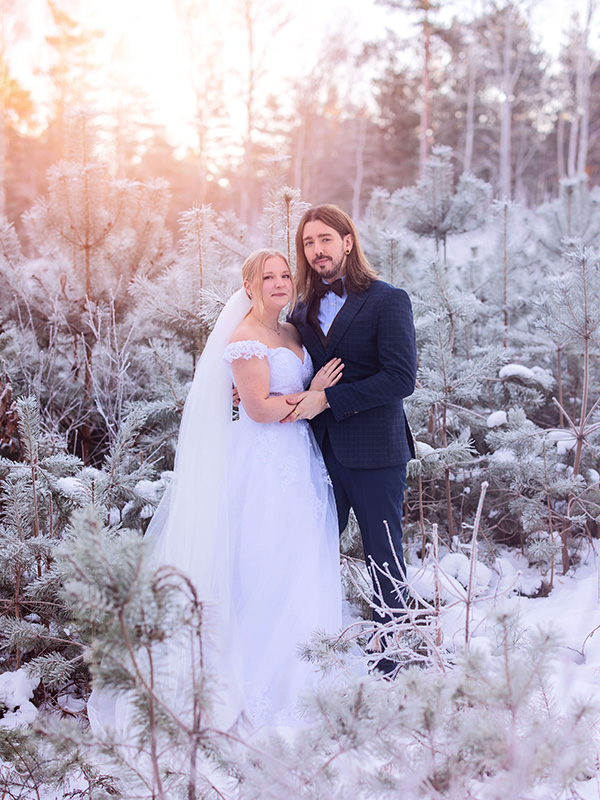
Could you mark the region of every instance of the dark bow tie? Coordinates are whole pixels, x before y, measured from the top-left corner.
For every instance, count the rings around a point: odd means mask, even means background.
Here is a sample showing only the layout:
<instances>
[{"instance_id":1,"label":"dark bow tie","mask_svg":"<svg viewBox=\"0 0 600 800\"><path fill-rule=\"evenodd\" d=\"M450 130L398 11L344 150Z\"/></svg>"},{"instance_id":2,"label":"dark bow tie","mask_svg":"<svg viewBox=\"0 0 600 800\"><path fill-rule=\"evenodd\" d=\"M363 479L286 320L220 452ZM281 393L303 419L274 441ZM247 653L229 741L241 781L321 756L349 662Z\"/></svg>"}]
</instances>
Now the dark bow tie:
<instances>
[{"instance_id":1,"label":"dark bow tie","mask_svg":"<svg viewBox=\"0 0 600 800\"><path fill-rule=\"evenodd\" d=\"M329 284L319 281L314 284L314 291L317 297L320 298L324 297L329 291L332 291L340 297L342 297L344 292L344 285L342 279L339 278Z\"/></svg>"}]
</instances>

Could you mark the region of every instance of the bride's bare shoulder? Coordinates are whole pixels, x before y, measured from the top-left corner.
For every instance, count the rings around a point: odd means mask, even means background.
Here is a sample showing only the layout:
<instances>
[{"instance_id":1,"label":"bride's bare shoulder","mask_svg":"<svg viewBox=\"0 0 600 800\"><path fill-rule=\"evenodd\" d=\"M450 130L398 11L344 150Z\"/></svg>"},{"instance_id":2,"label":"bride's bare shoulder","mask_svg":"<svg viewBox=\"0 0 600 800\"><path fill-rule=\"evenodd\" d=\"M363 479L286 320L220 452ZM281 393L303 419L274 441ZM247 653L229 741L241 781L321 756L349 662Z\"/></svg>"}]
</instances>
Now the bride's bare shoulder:
<instances>
[{"instance_id":1,"label":"bride's bare shoulder","mask_svg":"<svg viewBox=\"0 0 600 800\"><path fill-rule=\"evenodd\" d=\"M246 317L237 327L234 331L229 341L230 344L235 342L252 340L262 342L266 344L263 339L260 329L254 324L252 318Z\"/></svg>"}]
</instances>

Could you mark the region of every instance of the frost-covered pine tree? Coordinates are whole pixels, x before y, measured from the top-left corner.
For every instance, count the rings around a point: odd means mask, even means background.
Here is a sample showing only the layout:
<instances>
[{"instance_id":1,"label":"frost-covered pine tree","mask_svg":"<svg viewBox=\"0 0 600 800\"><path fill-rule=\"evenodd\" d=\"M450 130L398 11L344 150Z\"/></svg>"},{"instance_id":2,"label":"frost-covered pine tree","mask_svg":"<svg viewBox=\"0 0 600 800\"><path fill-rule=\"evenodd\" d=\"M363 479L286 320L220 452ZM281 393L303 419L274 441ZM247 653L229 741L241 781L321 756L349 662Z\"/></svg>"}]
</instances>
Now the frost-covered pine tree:
<instances>
[{"instance_id":1,"label":"frost-covered pine tree","mask_svg":"<svg viewBox=\"0 0 600 800\"><path fill-rule=\"evenodd\" d=\"M406 227L404 214L398 199L399 191L391 193L382 189L376 189L371 194L364 218L360 223L361 243L371 262L377 269L382 279L411 293L419 283L419 267L416 263L418 255L421 262L427 259L422 251L422 242L417 242L417 236Z\"/></svg>"},{"instance_id":2,"label":"frost-covered pine tree","mask_svg":"<svg viewBox=\"0 0 600 800\"><path fill-rule=\"evenodd\" d=\"M430 237L435 241L436 255L446 261L446 243L449 236L478 228L483 222L491 198L492 190L491 186L471 175L461 175L455 187L453 167L451 163L452 149L442 145L432 148L432 155L425 164L423 176L414 187L399 190L397 200L405 214L407 228L422 236Z\"/></svg>"},{"instance_id":3,"label":"frost-covered pine tree","mask_svg":"<svg viewBox=\"0 0 600 800\"><path fill-rule=\"evenodd\" d=\"M310 204L302 200L300 190L294 188L283 183L282 167L286 166L289 158L274 157L264 158L268 169L267 178L268 186L263 213L261 217L260 224L264 239L263 245L284 252L293 271L295 265L295 235L298 224L303 214L308 208Z\"/></svg>"},{"instance_id":4,"label":"frost-covered pine tree","mask_svg":"<svg viewBox=\"0 0 600 800\"><path fill-rule=\"evenodd\" d=\"M477 316L472 333L480 344L484 341L501 342L509 358L513 348L520 358L525 351L532 351L534 347L543 348L543 344L536 340L535 320L530 313L531 277L533 268L545 273L536 250L535 237L531 234L533 211L513 202L503 201L493 203L487 216L480 236L476 237L471 258L462 266L463 280L467 280L470 290L481 301L480 312Z\"/></svg>"},{"instance_id":5,"label":"frost-covered pine tree","mask_svg":"<svg viewBox=\"0 0 600 800\"><path fill-rule=\"evenodd\" d=\"M163 181L140 183L118 181L110 177L106 165L93 160L93 139L88 115L79 112L72 121L75 156L50 170L48 195L39 199L24 220L36 258L23 259L11 228L4 228L5 256L0 261L1 283L12 301L2 308L3 327L24 343L23 353L11 366L11 378L21 393L35 395L43 414L69 436L87 463L102 453L104 442L102 413L120 420L124 412L123 397L136 392L128 378L127 365L130 358L127 346L132 329L130 283L137 274L152 274L162 266L170 244L164 221L169 190Z\"/></svg>"},{"instance_id":6,"label":"frost-covered pine tree","mask_svg":"<svg viewBox=\"0 0 600 800\"><path fill-rule=\"evenodd\" d=\"M425 507L429 522L439 522L448 532L450 540L461 530L456 527L455 518L463 520L474 510L469 500L471 473L475 467L475 442L489 412L488 379L495 375L502 357L498 348L480 346L469 341L469 330L477 315L479 303L473 295L451 285L447 268L433 261L427 270L427 282L422 288L421 297L414 297L417 338L419 342L419 369L417 389L406 404L417 439L428 445L418 461L431 467L417 473L419 482L418 509L421 518ZM438 469L443 465L443 496L441 492ZM422 484L424 475L428 476L427 485ZM430 451L431 447L435 448L435 460Z\"/></svg>"},{"instance_id":7,"label":"frost-covered pine tree","mask_svg":"<svg viewBox=\"0 0 600 800\"><path fill-rule=\"evenodd\" d=\"M249 252L245 233L238 222L230 216L220 216L210 206L194 207L180 214L180 239L178 253L171 265L153 280L140 275L132 287L134 295L159 326L174 336L195 359L201 354L207 334L220 309L240 282L241 266Z\"/></svg>"},{"instance_id":8,"label":"frost-covered pine tree","mask_svg":"<svg viewBox=\"0 0 600 800\"><path fill-rule=\"evenodd\" d=\"M228 763L229 738L212 723L211 712L217 697L217 677L209 669L204 651L208 611L189 579L168 567L154 571L148 545L134 532L121 533L105 528L99 515L90 508L73 517L73 527L56 553L54 573L61 586L63 599L75 620L82 641L86 643L86 660L92 670L95 689L127 694L127 704L120 712L131 716L121 732L88 740L87 759L111 779L118 796L146 798L198 798L217 795L219 785L235 786L234 767ZM182 690L187 701L175 705L170 691L166 694L161 679L162 660L169 647L174 647L189 666L188 680Z\"/></svg>"},{"instance_id":9,"label":"frost-covered pine tree","mask_svg":"<svg viewBox=\"0 0 600 800\"><path fill-rule=\"evenodd\" d=\"M597 185L590 189L586 175L579 175L573 178L561 178L559 197L540 206L536 211L536 219L535 232L541 246L549 257L556 263L565 252L577 244L598 247L600 243L600 189Z\"/></svg>"},{"instance_id":10,"label":"frost-covered pine tree","mask_svg":"<svg viewBox=\"0 0 600 800\"><path fill-rule=\"evenodd\" d=\"M32 397L15 401L21 457L19 461L0 459L2 499L0 534L1 591L5 607L0 618L0 646L5 654L5 660L17 669L26 661L29 669L43 671L50 687L56 687L76 669L78 652L62 629L64 615L54 590L49 586L38 594L33 587L45 581L52 559L53 550L60 538L74 505L64 487L81 468L79 459L67 453L64 440L43 430L36 402Z\"/></svg>"},{"instance_id":11,"label":"frost-covered pine tree","mask_svg":"<svg viewBox=\"0 0 600 800\"><path fill-rule=\"evenodd\" d=\"M592 388L598 381L597 356L600 346L600 256L597 249L581 247L567 255L564 273L554 280L542 300L542 317L540 323L556 344L560 360L562 352L571 357L574 368L567 386L561 369L559 399L555 401L559 411L562 430L549 432L567 459L565 466L575 485L569 494L567 508L562 523L563 553L563 567L569 566L566 545L568 534L578 530L596 530L600 496L598 490L596 451L600 440L600 424L599 403ZM581 479L585 474L586 480L581 485Z\"/></svg>"},{"instance_id":12,"label":"frost-covered pine tree","mask_svg":"<svg viewBox=\"0 0 600 800\"><path fill-rule=\"evenodd\" d=\"M415 667L402 671L393 683L382 681L354 681L338 691L325 691L306 702L317 718L316 724L291 742L283 735L271 734L254 743L266 749L268 756L249 750L240 766L243 800L277 800L283 796L403 798L422 800L543 796L576 796L579 779L594 772L597 748L592 731L598 714L592 703L582 700L565 709L550 688L550 670L555 654L555 643L545 634L526 636L507 612L498 611L490 621L497 631L497 648L475 648L457 657L452 670L427 670Z\"/></svg>"}]
</instances>

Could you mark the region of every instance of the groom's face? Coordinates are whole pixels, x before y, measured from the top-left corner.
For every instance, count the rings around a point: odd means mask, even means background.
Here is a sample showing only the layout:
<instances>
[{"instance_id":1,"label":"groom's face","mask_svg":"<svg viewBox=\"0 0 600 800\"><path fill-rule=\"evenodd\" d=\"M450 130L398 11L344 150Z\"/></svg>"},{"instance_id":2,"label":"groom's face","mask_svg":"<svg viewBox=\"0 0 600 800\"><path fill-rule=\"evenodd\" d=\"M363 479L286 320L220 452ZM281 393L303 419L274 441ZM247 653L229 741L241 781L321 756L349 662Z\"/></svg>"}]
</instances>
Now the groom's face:
<instances>
[{"instance_id":1,"label":"groom's face","mask_svg":"<svg viewBox=\"0 0 600 800\"><path fill-rule=\"evenodd\" d=\"M305 257L313 270L319 274L323 281L329 283L345 274L346 256L346 251L352 247L352 237L348 236L343 239L337 231L319 220L313 220L305 224L303 231L302 238Z\"/></svg>"}]
</instances>

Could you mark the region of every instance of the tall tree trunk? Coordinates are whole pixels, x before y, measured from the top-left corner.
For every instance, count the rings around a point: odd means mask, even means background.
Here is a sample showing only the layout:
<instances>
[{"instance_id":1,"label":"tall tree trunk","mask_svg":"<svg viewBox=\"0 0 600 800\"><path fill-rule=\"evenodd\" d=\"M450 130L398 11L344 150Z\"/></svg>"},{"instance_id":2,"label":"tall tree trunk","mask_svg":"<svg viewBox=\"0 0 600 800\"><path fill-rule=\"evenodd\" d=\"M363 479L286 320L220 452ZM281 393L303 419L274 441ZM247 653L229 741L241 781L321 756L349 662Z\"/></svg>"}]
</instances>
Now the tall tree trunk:
<instances>
[{"instance_id":1,"label":"tall tree trunk","mask_svg":"<svg viewBox=\"0 0 600 800\"><path fill-rule=\"evenodd\" d=\"M565 146L565 117L563 113L561 113L558 118L557 131L557 170L559 179L562 179L566 177L566 169L564 148Z\"/></svg>"},{"instance_id":2,"label":"tall tree trunk","mask_svg":"<svg viewBox=\"0 0 600 800\"><path fill-rule=\"evenodd\" d=\"M589 70L588 55L586 51L582 58L583 64L582 68L583 72L581 84L581 94L578 103L578 113L580 112L580 122L579 141L577 165L577 173L580 177L586 174L587 159L589 142Z\"/></svg>"},{"instance_id":3,"label":"tall tree trunk","mask_svg":"<svg viewBox=\"0 0 600 800\"><path fill-rule=\"evenodd\" d=\"M204 111L204 102L198 91L196 94L196 121L198 145L198 183L196 190L198 201L203 206L206 201L207 177L206 160L206 121Z\"/></svg>"},{"instance_id":4,"label":"tall tree trunk","mask_svg":"<svg viewBox=\"0 0 600 800\"><path fill-rule=\"evenodd\" d=\"M246 124L244 147L243 177L240 189L240 219L243 224L249 224L250 218L250 205L252 170L252 160L254 125L254 107L256 74L255 51L255 24L253 16L254 0L244 0L243 6L244 10L247 44L247 78L245 102Z\"/></svg>"},{"instance_id":5,"label":"tall tree trunk","mask_svg":"<svg viewBox=\"0 0 600 800\"><path fill-rule=\"evenodd\" d=\"M0 92L0 218L6 216L6 164L7 160L6 155L6 122L5 99L4 86Z\"/></svg>"},{"instance_id":6,"label":"tall tree trunk","mask_svg":"<svg viewBox=\"0 0 600 800\"><path fill-rule=\"evenodd\" d=\"M308 196L304 184L304 161L307 133L307 121L304 121L301 116L300 124L298 127L297 141L293 167L293 186L301 189L302 194L304 197Z\"/></svg>"},{"instance_id":7,"label":"tall tree trunk","mask_svg":"<svg viewBox=\"0 0 600 800\"><path fill-rule=\"evenodd\" d=\"M587 159L589 143L589 107L590 85L590 71L588 42L594 6L593 0L588 0L588 7L585 28L582 33L583 39L578 61L577 84L577 111L580 121L579 142L577 162L577 173L580 177L586 174Z\"/></svg>"},{"instance_id":8,"label":"tall tree trunk","mask_svg":"<svg viewBox=\"0 0 600 800\"><path fill-rule=\"evenodd\" d=\"M7 46L5 29L6 21L5 17L6 11L4 8L0 8L0 121L0 217L5 216L6 210L6 165L7 161L6 144L6 115L9 92L10 75L7 60Z\"/></svg>"},{"instance_id":9,"label":"tall tree trunk","mask_svg":"<svg viewBox=\"0 0 600 800\"><path fill-rule=\"evenodd\" d=\"M572 115L571 124L569 134L569 142L567 166L567 174L570 178L574 177L576 173L577 151L577 147L579 135L579 118L577 109L575 109Z\"/></svg>"},{"instance_id":10,"label":"tall tree trunk","mask_svg":"<svg viewBox=\"0 0 600 800\"><path fill-rule=\"evenodd\" d=\"M466 119L465 149L464 152L464 173L470 173L472 165L473 150L474 144L474 136L475 122L474 117L475 97L476 75L476 68L473 43L470 41L468 51L468 83L467 96Z\"/></svg>"},{"instance_id":11,"label":"tall tree trunk","mask_svg":"<svg viewBox=\"0 0 600 800\"><path fill-rule=\"evenodd\" d=\"M353 184L352 211L352 218L356 220L360 215L360 202L364 173L364 152L366 140L366 132L367 122L365 114L360 114L358 122L358 136L356 148L355 161L356 169Z\"/></svg>"},{"instance_id":12,"label":"tall tree trunk","mask_svg":"<svg viewBox=\"0 0 600 800\"><path fill-rule=\"evenodd\" d=\"M206 204L208 185L209 144L211 140L211 123L218 115L222 109L222 99L219 93L223 71L221 29L215 14L211 14L211 0L172 0L180 22L181 30L188 50L189 75L194 97L194 118L197 153L197 184L195 188L195 199L202 205Z\"/></svg>"},{"instance_id":13,"label":"tall tree trunk","mask_svg":"<svg viewBox=\"0 0 600 800\"><path fill-rule=\"evenodd\" d=\"M423 22L424 50L424 57L422 79L422 106L420 120L420 128L419 137L420 141L419 154L419 174L423 177L424 171L424 167L429 155L429 133L431 126L431 91L430 68L430 55L431 25L429 20L430 0L424 0L424 8L425 14Z\"/></svg>"},{"instance_id":14,"label":"tall tree trunk","mask_svg":"<svg viewBox=\"0 0 600 800\"><path fill-rule=\"evenodd\" d=\"M500 162L500 194L502 199L511 200L511 152L513 85L511 65L513 34L513 24L512 9L508 7L505 11L504 38L502 63L503 73L503 84L504 98L501 113Z\"/></svg>"}]
</instances>

